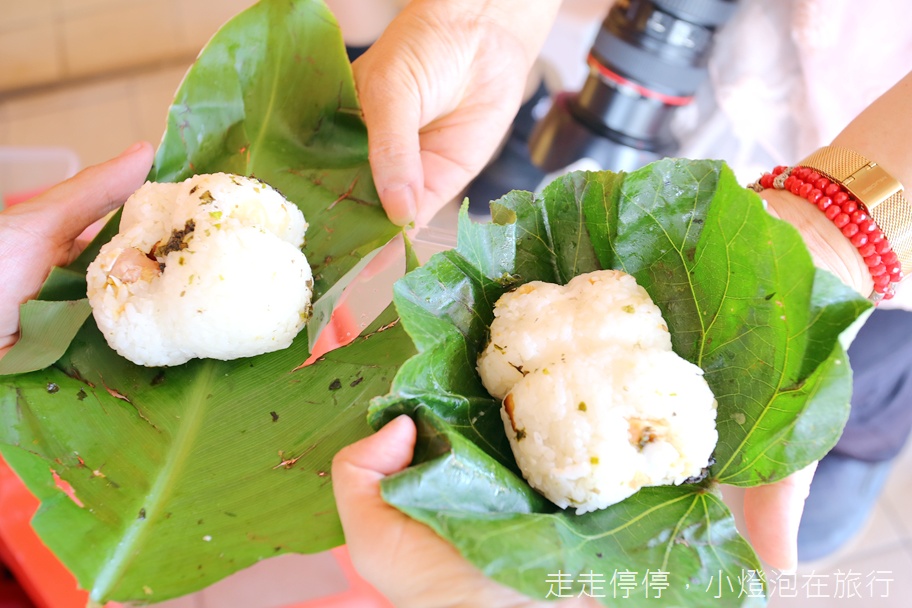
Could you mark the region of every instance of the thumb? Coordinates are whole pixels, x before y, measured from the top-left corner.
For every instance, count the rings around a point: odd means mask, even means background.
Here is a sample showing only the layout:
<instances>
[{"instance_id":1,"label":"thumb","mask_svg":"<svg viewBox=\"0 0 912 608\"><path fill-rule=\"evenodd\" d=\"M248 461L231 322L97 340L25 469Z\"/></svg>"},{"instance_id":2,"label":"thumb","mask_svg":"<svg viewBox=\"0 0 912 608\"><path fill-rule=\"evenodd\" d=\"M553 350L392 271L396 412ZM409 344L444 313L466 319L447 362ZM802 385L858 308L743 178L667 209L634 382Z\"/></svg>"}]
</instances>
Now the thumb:
<instances>
[{"instance_id":1,"label":"thumb","mask_svg":"<svg viewBox=\"0 0 912 608\"><path fill-rule=\"evenodd\" d=\"M793 570L797 565L797 536L805 501L809 493L811 483L817 466L816 461L780 481L772 484L748 488L744 497L744 513L747 530L753 545L762 560L779 570Z\"/></svg>"},{"instance_id":2,"label":"thumb","mask_svg":"<svg viewBox=\"0 0 912 608\"><path fill-rule=\"evenodd\" d=\"M369 159L375 184L383 207L392 222L403 227L415 219L424 183L419 133L420 129L421 103L416 86L389 64L381 68L382 57L375 62L373 53L382 53L382 49L371 49L353 63L353 69L360 96L363 114L368 133Z\"/></svg>"},{"instance_id":3,"label":"thumb","mask_svg":"<svg viewBox=\"0 0 912 608\"><path fill-rule=\"evenodd\" d=\"M341 450L334 458L332 468L333 489L339 514L353 560L373 546L384 545L384 536L397 533L397 526L401 526L406 516L385 502L380 495L380 482L384 477L407 467L412 458L417 432L414 423L408 416L402 415L392 421L375 434L365 438Z\"/></svg>"},{"instance_id":4,"label":"thumb","mask_svg":"<svg viewBox=\"0 0 912 608\"><path fill-rule=\"evenodd\" d=\"M151 145L146 142L138 142L117 157L84 170L32 200L12 208L10 212L28 214L30 223L34 230L56 244L63 244L73 241L86 227L121 205L143 182L151 167L153 152Z\"/></svg>"}]
</instances>

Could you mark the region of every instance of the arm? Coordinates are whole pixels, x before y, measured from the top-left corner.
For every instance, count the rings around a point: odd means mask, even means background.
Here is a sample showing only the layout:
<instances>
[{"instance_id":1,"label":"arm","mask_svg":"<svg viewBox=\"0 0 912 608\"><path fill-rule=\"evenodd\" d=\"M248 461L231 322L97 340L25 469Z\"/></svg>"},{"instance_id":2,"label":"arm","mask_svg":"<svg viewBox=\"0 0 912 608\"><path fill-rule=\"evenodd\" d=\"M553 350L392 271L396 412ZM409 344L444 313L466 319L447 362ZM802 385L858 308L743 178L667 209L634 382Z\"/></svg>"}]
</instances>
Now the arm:
<instances>
[{"instance_id":1,"label":"arm","mask_svg":"<svg viewBox=\"0 0 912 608\"><path fill-rule=\"evenodd\" d=\"M904 185L907 201L912 197L912 115L907 109L912 95L912 73L910 73L867 108L834 139L832 144L853 150L876 162ZM766 190L763 194L774 214L796 226L802 234L818 265L828 268L847 284L866 296L871 293L873 283L867 268L858 252L833 224L814 206L792 193L780 190ZM912 208L908 216L912 219Z\"/></svg>"},{"instance_id":2,"label":"arm","mask_svg":"<svg viewBox=\"0 0 912 608\"><path fill-rule=\"evenodd\" d=\"M876 162L906 187L912 187L912 114L907 109L912 92L912 72L853 120L833 141L834 145L853 150ZM748 489L745 494L744 507L746 522L755 549L769 564L781 569L791 569L797 565L797 535L805 498L808 494L816 463L777 483ZM761 194L775 215L793 224L801 233L818 266L829 269L844 282L867 297L872 291L873 281L865 263L855 247L815 205L787 191L768 189ZM769 526L770 520L779 522L778 526ZM907 201L912 192L906 189ZM912 208L908 216L912 221Z\"/></svg>"},{"instance_id":3,"label":"arm","mask_svg":"<svg viewBox=\"0 0 912 608\"><path fill-rule=\"evenodd\" d=\"M398 224L425 223L475 177L495 151L521 103L527 76L550 28L560 3L556 0L413 0L353 67L369 135L370 160L379 196L390 218Z\"/></svg>"}]
</instances>

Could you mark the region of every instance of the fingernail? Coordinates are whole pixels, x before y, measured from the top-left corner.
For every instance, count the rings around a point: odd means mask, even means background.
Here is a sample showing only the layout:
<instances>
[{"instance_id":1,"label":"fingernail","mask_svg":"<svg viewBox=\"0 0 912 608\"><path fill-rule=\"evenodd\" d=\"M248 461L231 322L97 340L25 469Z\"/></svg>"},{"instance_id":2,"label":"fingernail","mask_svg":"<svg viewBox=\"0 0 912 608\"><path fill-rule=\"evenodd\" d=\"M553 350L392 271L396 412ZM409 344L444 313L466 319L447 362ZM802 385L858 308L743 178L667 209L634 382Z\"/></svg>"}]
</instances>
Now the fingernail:
<instances>
[{"instance_id":1,"label":"fingernail","mask_svg":"<svg viewBox=\"0 0 912 608\"><path fill-rule=\"evenodd\" d=\"M390 220L395 224L399 226L404 226L412 222L415 218L417 207L415 194L413 190L409 185L384 190L381 197Z\"/></svg>"},{"instance_id":2,"label":"fingernail","mask_svg":"<svg viewBox=\"0 0 912 608\"><path fill-rule=\"evenodd\" d=\"M128 148L121 153L120 156L125 156L133 153L138 151L143 147L145 142L139 141L133 144Z\"/></svg>"},{"instance_id":3,"label":"fingernail","mask_svg":"<svg viewBox=\"0 0 912 608\"><path fill-rule=\"evenodd\" d=\"M401 434L407 432L404 430L400 432L399 427L406 429L415 425L411 418L408 414L401 414L385 425L381 430L395 435L397 433Z\"/></svg>"}]
</instances>

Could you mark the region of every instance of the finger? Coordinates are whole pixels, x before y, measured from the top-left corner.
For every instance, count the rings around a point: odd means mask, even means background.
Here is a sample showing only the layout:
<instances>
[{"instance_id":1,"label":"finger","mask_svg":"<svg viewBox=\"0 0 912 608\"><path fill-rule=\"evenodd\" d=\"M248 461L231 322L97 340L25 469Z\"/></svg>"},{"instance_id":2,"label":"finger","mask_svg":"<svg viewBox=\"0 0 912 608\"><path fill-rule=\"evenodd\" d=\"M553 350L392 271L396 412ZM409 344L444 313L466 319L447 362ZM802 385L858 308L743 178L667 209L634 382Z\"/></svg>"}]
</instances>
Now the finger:
<instances>
[{"instance_id":1,"label":"finger","mask_svg":"<svg viewBox=\"0 0 912 608\"><path fill-rule=\"evenodd\" d=\"M496 606L540 606L511 589L492 582L429 529L415 522L383 501L380 492L380 481L386 476L402 470L410 463L414 449L417 429L411 419L403 415L392 421L377 433L341 450L334 459L332 469L333 487L351 558L357 570L398 606L445 606L461 605ZM580 599L559 604L582 608L596 605ZM426 569L408 579L397 567L413 572L417 564Z\"/></svg>"},{"instance_id":2,"label":"finger","mask_svg":"<svg viewBox=\"0 0 912 608\"><path fill-rule=\"evenodd\" d=\"M396 526L401 524L406 516L384 502L380 494L380 481L386 476L404 469L411 462L417 433L415 425L408 416L403 415L389 423L375 434L365 438L341 450L334 458L332 468L333 490L336 498L338 511L353 559L362 553L368 545L379 546L386 544L385 536L397 533Z\"/></svg>"},{"instance_id":3,"label":"finger","mask_svg":"<svg viewBox=\"0 0 912 608\"><path fill-rule=\"evenodd\" d=\"M392 68L381 71L374 67L372 52L380 53L372 48L353 64L355 79L358 86L364 118L368 132L369 159L375 184L383 207L392 222L403 227L414 220L423 190L423 175L419 134L421 113L421 102L416 93L416 87L403 72L405 68Z\"/></svg>"},{"instance_id":4,"label":"finger","mask_svg":"<svg viewBox=\"0 0 912 608\"><path fill-rule=\"evenodd\" d=\"M776 483L749 488L745 491L744 504L744 512L747 529L752 543L760 558L775 568L782 570L793 570L797 565L797 539L799 526L805 501L818 463L814 463Z\"/></svg>"},{"instance_id":5,"label":"finger","mask_svg":"<svg viewBox=\"0 0 912 608\"><path fill-rule=\"evenodd\" d=\"M153 150L148 142L137 142L116 158L88 168L28 202L13 208L18 213L28 214L30 223L34 230L59 245L73 241L87 227L121 205L144 181L152 164Z\"/></svg>"}]
</instances>

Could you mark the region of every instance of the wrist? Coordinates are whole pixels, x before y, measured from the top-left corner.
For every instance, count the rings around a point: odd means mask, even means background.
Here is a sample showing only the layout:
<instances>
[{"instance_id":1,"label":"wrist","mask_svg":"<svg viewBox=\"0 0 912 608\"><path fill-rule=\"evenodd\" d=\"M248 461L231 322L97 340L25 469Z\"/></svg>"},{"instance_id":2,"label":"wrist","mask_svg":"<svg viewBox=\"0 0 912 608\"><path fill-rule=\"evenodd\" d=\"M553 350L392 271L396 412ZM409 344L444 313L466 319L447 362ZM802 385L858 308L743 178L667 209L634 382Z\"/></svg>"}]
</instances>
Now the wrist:
<instances>
[{"instance_id":1,"label":"wrist","mask_svg":"<svg viewBox=\"0 0 912 608\"><path fill-rule=\"evenodd\" d=\"M821 148L803 160L795 167L778 166L749 187L759 192L772 188L797 195L797 200L784 197L784 201L807 200L811 209L818 209L856 250L868 271L873 289L868 297L876 303L894 297L896 285L912 270L912 218L908 201L904 197L902 184L877 164L854 151L833 145ZM827 255L835 259L821 261L857 289L862 285L852 272L856 266L846 254L846 244L836 236L834 231L822 227L820 216L813 213L803 213L801 207L791 204L780 210L803 222L828 241L817 249L818 256ZM808 242L814 252L814 243Z\"/></svg>"},{"instance_id":2,"label":"wrist","mask_svg":"<svg viewBox=\"0 0 912 608\"><path fill-rule=\"evenodd\" d=\"M769 211L777 217L792 224L802 236L816 266L829 270L847 285L866 297L872 293L874 283L867 265L855 246L851 242L819 209L801 197L786 190L768 189L759 194L767 202Z\"/></svg>"},{"instance_id":3,"label":"wrist","mask_svg":"<svg viewBox=\"0 0 912 608\"><path fill-rule=\"evenodd\" d=\"M523 51L528 67L535 61L553 24L561 4L561 0L536 0L532 2L525 0L452 0L446 4L446 10L452 15L460 15L470 19L480 26L502 32L518 42ZM440 5L440 0L417 0L417 2L429 2L436 5ZM415 0L410 4L417 4Z\"/></svg>"}]
</instances>

